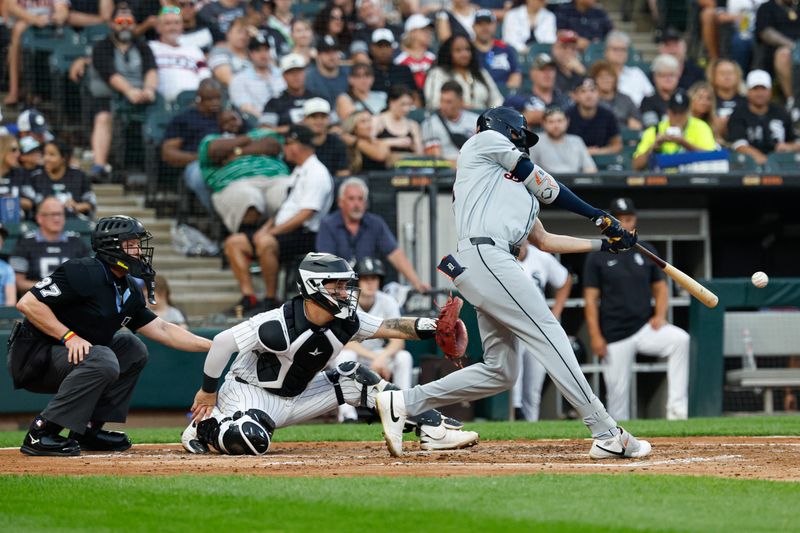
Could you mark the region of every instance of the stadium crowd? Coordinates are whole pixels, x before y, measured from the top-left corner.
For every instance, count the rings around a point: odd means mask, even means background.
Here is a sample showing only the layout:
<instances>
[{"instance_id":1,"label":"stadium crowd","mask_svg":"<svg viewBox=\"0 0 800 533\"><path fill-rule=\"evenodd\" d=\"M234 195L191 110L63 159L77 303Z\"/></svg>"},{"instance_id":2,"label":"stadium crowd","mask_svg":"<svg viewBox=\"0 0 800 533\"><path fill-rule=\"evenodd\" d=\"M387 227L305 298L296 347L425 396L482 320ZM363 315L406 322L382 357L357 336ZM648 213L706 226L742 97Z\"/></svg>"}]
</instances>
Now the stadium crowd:
<instances>
[{"instance_id":1,"label":"stadium crowd","mask_svg":"<svg viewBox=\"0 0 800 533\"><path fill-rule=\"evenodd\" d=\"M30 231L19 238L0 269L6 305L68 258L86 255L85 243L68 228L69 220L90 221L98 205L91 184L106 182L145 159L150 182L173 174L209 219L220 221L225 257L241 290L240 308L249 314L279 305L278 269L311 250L330 251L352 261L385 260L418 291L427 290L381 216L367 212L369 187L355 176L392 168L410 159L455 161L460 147L474 132L477 112L501 104L518 109L542 138L531 155L554 174L672 167L692 161L692 154L713 153L727 165L731 152L755 167L800 150L794 127L800 120L793 56L800 33L800 8L793 0L693 0L686 18L697 17L697 30L685 20L669 26L658 2L649 2L659 52L647 63L597 0L550 1L466 0L342 0L299 2L288 0L129 0L5 0L0 44L7 49L5 113L19 116L0 133L0 217L5 225L28 221ZM266 293L259 296L250 277L252 262L258 262ZM51 126L41 108L59 119ZM695 42L703 43L700 52L688 53ZM164 307L163 316L180 316Z\"/></svg>"}]
</instances>

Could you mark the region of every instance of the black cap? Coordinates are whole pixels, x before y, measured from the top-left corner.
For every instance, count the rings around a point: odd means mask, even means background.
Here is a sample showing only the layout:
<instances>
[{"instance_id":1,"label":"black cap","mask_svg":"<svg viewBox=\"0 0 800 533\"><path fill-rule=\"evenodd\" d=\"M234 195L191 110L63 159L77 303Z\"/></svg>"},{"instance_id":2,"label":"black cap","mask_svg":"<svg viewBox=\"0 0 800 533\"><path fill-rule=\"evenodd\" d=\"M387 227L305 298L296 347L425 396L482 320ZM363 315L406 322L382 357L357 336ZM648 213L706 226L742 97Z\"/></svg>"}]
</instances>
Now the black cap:
<instances>
[{"instance_id":1,"label":"black cap","mask_svg":"<svg viewBox=\"0 0 800 533\"><path fill-rule=\"evenodd\" d=\"M684 89L678 88L675 92L670 98L668 105L668 109L675 112L686 112L689 108L689 98L687 93Z\"/></svg>"},{"instance_id":2,"label":"black cap","mask_svg":"<svg viewBox=\"0 0 800 533\"><path fill-rule=\"evenodd\" d=\"M474 23L485 22L496 22L496 18L494 14L491 10L487 9L480 9L475 12Z\"/></svg>"},{"instance_id":3,"label":"black cap","mask_svg":"<svg viewBox=\"0 0 800 533\"><path fill-rule=\"evenodd\" d=\"M336 38L330 35L326 35L319 39L317 43L316 48L318 52L339 51L341 50L340 46Z\"/></svg>"},{"instance_id":4,"label":"black cap","mask_svg":"<svg viewBox=\"0 0 800 533\"><path fill-rule=\"evenodd\" d=\"M292 124L286 136L287 143L290 140L313 148L312 140L314 136L313 132L307 127L300 124Z\"/></svg>"},{"instance_id":5,"label":"black cap","mask_svg":"<svg viewBox=\"0 0 800 533\"><path fill-rule=\"evenodd\" d=\"M683 39L682 33L675 28L669 27L662 32L656 39L657 43L662 43L679 40Z\"/></svg>"},{"instance_id":6,"label":"black cap","mask_svg":"<svg viewBox=\"0 0 800 533\"><path fill-rule=\"evenodd\" d=\"M621 197L613 200L611 203L609 210L610 213L615 216L619 215L636 214L635 206L630 198Z\"/></svg>"},{"instance_id":7,"label":"black cap","mask_svg":"<svg viewBox=\"0 0 800 533\"><path fill-rule=\"evenodd\" d=\"M385 268L382 261L378 258L364 257L356 263L354 269L357 275L362 276L374 275L382 278L386 276Z\"/></svg>"},{"instance_id":8,"label":"black cap","mask_svg":"<svg viewBox=\"0 0 800 533\"><path fill-rule=\"evenodd\" d=\"M248 45L248 50L255 50L260 49L265 47L270 49L270 45L268 41L261 33L257 33L250 38Z\"/></svg>"}]
</instances>

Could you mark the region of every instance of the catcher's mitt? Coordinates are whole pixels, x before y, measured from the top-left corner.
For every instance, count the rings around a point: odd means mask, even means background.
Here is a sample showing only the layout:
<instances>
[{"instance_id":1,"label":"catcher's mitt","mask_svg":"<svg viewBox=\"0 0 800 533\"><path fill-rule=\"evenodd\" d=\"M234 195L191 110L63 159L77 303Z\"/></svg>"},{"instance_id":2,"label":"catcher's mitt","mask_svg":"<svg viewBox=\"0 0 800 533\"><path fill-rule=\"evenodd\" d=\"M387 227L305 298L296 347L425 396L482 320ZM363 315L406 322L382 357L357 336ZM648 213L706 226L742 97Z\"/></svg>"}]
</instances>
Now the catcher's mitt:
<instances>
[{"instance_id":1,"label":"catcher's mitt","mask_svg":"<svg viewBox=\"0 0 800 533\"><path fill-rule=\"evenodd\" d=\"M447 301L440 309L440 314L437 323L435 338L437 344L448 358L455 361L464 356L468 342L468 334L464 323L459 317L461 309L463 305L463 300L459 297L454 298L450 295Z\"/></svg>"}]
</instances>

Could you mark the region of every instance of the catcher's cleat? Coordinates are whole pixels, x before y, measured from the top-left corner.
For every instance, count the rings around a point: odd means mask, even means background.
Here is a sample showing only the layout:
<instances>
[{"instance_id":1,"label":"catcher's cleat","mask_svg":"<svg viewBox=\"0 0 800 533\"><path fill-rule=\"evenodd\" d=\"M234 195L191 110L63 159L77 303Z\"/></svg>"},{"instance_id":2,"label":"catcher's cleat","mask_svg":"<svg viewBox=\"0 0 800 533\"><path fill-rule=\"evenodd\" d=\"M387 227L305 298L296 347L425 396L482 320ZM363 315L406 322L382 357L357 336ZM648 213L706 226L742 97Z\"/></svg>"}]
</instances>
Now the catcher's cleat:
<instances>
[{"instance_id":1,"label":"catcher's cleat","mask_svg":"<svg viewBox=\"0 0 800 533\"><path fill-rule=\"evenodd\" d=\"M479 433L472 431L466 431L451 426L445 422L445 423L437 427L421 425L419 432L420 436L420 446L422 450L433 451L455 450L470 447L479 443Z\"/></svg>"},{"instance_id":2,"label":"catcher's cleat","mask_svg":"<svg viewBox=\"0 0 800 533\"><path fill-rule=\"evenodd\" d=\"M183 432L181 438L181 442L185 450L190 453L197 454L205 454L209 452L208 445L200 440L197 434L197 427L195 422L191 422Z\"/></svg>"},{"instance_id":3,"label":"catcher's cleat","mask_svg":"<svg viewBox=\"0 0 800 533\"><path fill-rule=\"evenodd\" d=\"M109 431L100 429L98 430L88 430L84 435L71 431L69 434L69 438L77 441L81 449L87 451L104 451L121 452L129 449L132 445L131 441L125 433L116 431Z\"/></svg>"},{"instance_id":4,"label":"catcher's cleat","mask_svg":"<svg viewBox=\"0 0 800 533\"><path fill-rule=\"evenodd\" d=\"M385 390L376 396L376 409L380 417L383 428L383 434L389 451L392 456L397 457L402 456L403 436L403 431L406 421L407 415L405 410L404 399L402 391L395 391Z\"/></svg>"},{"instance_id":5,"label":"catcher's cleat","mask_svg":"<svg viewBox=\"0 0 800 533\"><path fill-rule=\"evenodd\" d=\"M651 446L649 442L645 440L639 440L623 428L619 427L619 433L612 437L604 439L594 439L589 455L593 459L622 458L640 458L645 457L651 453Z\"/></svg>"},{"instance_id":6,"label":"catcher's cleat","mask_svg":"<svg viewBox=\"0 0 800 533\"><path fill-rule=\"evenodd\" d=\"M79 445L75 440L64 437L60 435L53 435L29 431L26 435L20 450L24 454L31 456L76 456L80 455L81 449Z\"/></svg>"}]
</instances>

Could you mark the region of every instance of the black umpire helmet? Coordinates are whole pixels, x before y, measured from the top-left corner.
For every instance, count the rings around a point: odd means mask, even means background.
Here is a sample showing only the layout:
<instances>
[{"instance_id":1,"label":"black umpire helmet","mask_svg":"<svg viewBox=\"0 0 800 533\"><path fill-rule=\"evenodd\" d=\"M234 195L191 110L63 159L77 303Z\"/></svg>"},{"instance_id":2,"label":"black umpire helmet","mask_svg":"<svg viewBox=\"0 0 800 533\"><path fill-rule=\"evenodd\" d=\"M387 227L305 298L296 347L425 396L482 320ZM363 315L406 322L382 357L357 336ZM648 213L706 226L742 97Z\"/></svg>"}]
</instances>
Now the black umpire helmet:
<instances>
[{"instance_id":1,"label":"black umpire helmet","mask_svg":"<svg viewBox=\"0 0 800 533\"><path fill-rule=\"evenodd\" d=\"M332 254L311 252L306 255L298 267L298 287L303 299L312 301L325 309L338 318L351 319L355 316L360 290L356 285L358 277L348 262L341 258ZM339 281L343 280L347 282L347 294L345 298L341 298L338 292L331 293L323 284L332 280Z\"/></svg>"},{"instance_id":2,"label":"black umpire helmet","mask_svg":"<svg viewBox=\"0 0 800 533\"><path fill-rule=\"evenodd\" d=\"M536 144L539 139L538 135L531 131L524 116L515 109L508 107L496 107L487 110L480 115L477 121L477 126L479 131L484 131L491 130L499 132L510 140L521 152L528 153L528 149Z\"/></svg>"},{"instance_id":3,"label":"black umpire helmet","mask_svg":"<svg viewBox=\"0 0 800 533\"><path fill-rule=\"evenodd\" d=\"M141 222L135 218L123 215L115 215L102 218L98 221L91 235L91 245L98 259L110 265L122 267L128 274L146 281L154 279L156 273L152 266L154 248L148 245L153 236L146 230ZM123 250L122 242L138 238L140 242L140 253L139 257L131 255Z\"/></svg>"},{"instance_id":4,"label":"black umpire helmet","mask_svg":"<svg viewBox=\"0 0 800 533\"><path fill-rule=\"evenodd\" d=\"M383 263L379 258L365 257L356 263L354 268L355 272L359 277L367 275L372 275L380 277L382 280L386 275L385 267Z\"/></svg>"}]
</instances>

